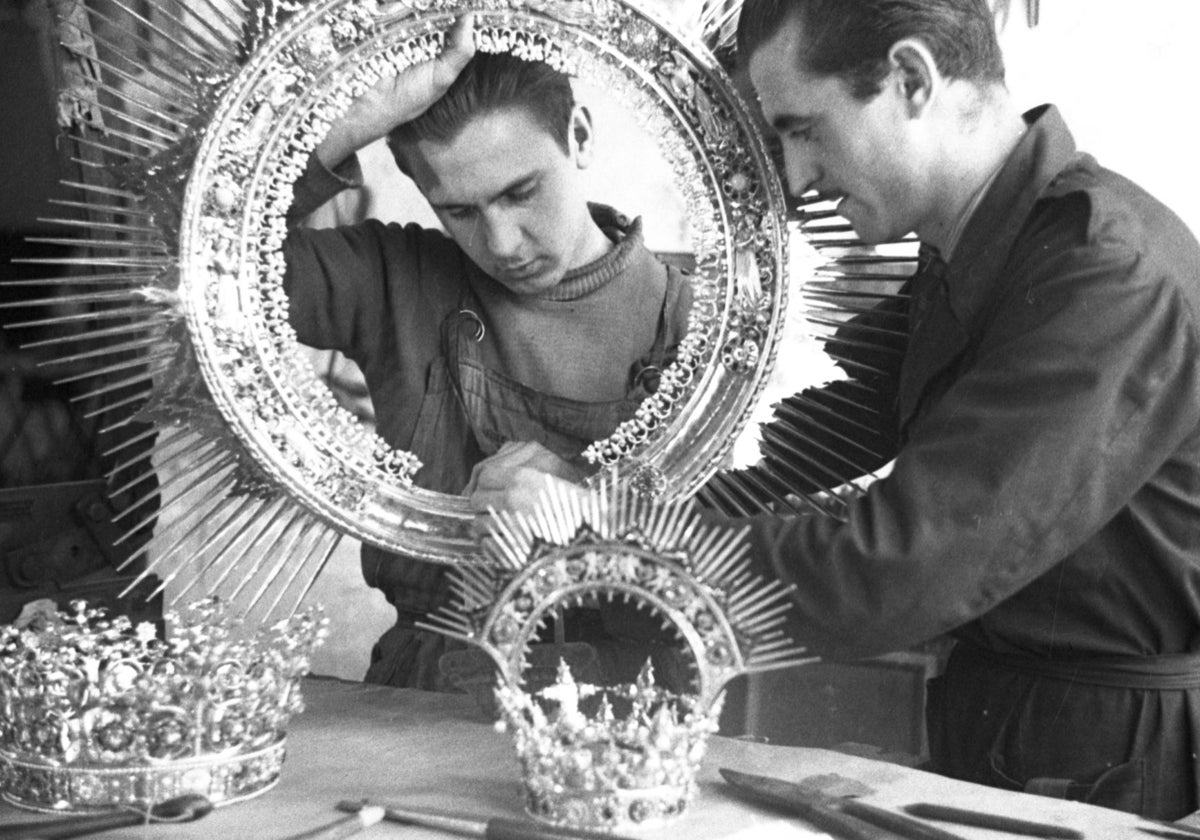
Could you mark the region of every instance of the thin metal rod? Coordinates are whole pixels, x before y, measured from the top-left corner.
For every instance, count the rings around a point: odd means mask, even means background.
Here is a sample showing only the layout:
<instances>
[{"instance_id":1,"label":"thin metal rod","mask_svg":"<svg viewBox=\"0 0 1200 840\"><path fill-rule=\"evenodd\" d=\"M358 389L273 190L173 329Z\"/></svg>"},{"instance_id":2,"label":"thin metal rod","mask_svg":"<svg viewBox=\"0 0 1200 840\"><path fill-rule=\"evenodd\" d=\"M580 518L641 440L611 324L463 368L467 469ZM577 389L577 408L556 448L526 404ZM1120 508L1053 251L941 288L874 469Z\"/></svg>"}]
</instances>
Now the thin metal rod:
<instances>
[{"instance_id":1,"label":"thin metal rod","mask_svg":"<svg viewBox=\"0 0 1200 840\"><path fill-rule=\"evenodd\" d=\"M48 203L92 211L111 213L117 215L134 215L149 219L153 218L153 214L147 210L130 206L109 205L60 199L48 199ZM74 136L76 140L81 139Z\"/></svg>"},{"instance_id":2,"label":"thin metal rod","mask_svg":"<svg viewBox=\"0 0 1200 840\"><path fill-rule=\"evenodd\" d=\"M118 222L99 222L73 218L38 217L37 221L45 223L60 225L70 227L85 227L91 229L127 233L133 235L143 234L161 237L162 233L159 228L152 226L136 225Z\"/></svg>"}]
</instances>

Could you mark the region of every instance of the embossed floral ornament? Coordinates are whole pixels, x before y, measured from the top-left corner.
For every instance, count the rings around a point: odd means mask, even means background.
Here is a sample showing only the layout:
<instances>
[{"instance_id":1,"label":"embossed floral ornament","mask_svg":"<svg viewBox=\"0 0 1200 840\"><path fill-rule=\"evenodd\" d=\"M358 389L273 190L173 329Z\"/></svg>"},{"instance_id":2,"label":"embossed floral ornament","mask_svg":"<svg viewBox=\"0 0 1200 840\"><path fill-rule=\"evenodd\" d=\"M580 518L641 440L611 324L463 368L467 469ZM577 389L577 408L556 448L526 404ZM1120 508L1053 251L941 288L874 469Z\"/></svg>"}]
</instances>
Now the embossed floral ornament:
<instances>
[{"instance_id":1,"label":"embossed floral ornament","mask_svg":"<svg viewBox=\"0 0 1200 840\"><path fill-rule=\"evenodd\" d=\"M167 614L170 635L160 640L151 624L132 625L123 615L110 619L79 600L40 629L0 627L0 764L3 798L18 805L47 810L86 810L162 801L184 792L202 792L214 803L247 797L269 788L279 777L287 721L303 708L298 682L308 672L311 654L325 637L327 622L315 608L251 633L227 616L223 604L208 599L193 605L185 614Z\"/></svg>"},{"instance_id":2,"label":"embossed floral ornament","mask_svg":"<svg viewBox=\"0 0 1200 840\"><path fill-rule=\"evenodd\" d=\"M746 549L739 532L705 525L687 504L657 505L617 479L584 496L567 489L551 491L533 516L497 515L485 547L493 568L466 567L455 570L456 601L430 620L428 627L479 646L498 666L496 695L502 715L499 725L512 733L522 763L528 812L547 821L579 827L615 828L679 815L694 792L694 777L716 725L726 684L740 673L807 662L781 628L790 605L784 585L748 575ZM562 609L620 599L637 605L674 630L691 669L684 685L659 685L648 662L634 682L599 685L584 681L563 662L553 683L536 689L525 682L529 653L543 624Z\"/></svg>"}]
</instances>

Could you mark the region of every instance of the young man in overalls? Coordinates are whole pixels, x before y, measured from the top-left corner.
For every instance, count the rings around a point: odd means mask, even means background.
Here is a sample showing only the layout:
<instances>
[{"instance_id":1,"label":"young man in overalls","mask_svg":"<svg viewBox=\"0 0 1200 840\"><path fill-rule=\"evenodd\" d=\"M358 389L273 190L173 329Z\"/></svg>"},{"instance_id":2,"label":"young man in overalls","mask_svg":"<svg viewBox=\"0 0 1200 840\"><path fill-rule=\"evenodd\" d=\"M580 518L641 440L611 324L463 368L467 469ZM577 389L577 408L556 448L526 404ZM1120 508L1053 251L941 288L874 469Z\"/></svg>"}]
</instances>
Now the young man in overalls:
<instances>
[{"instance_id":1,"label":"young man in overalls","mask_svg":"<svg viewBox=\"0 0 1200 840\"><path fill-rule=\"evenodd\" d=\"M474 54L469 15L453 28L439 58L382 81L354 102L321 143L296 187L290 217L298 220L338 191L362 182L354 152L385 135L399 167L414 180L446 231L372 221L319 231L293 227L286 246L290 319L302 344L341 351L363 370L375 410L378 433L392 446L414 452L424 465L413 480L421 488L455 494L471 490L473 468L488 458L494 473L527 464L577 482L589 469L579 455L591 442L609 435L657 385L657 377L685 332L690 293L685 277L657 260L643 243L641 221L587 201L582 174L595 154L590 114L575 102L569 79L547 65L504 54ZM427 688L445 686L436 665L448 642L411 626L447 600L447 569L364 546L362 558L366 581L382 590L398 610L398 623L375 646L367 681ZM606 634L591 614L572 623L580 638Z\"/></svg>"}]
</instances>

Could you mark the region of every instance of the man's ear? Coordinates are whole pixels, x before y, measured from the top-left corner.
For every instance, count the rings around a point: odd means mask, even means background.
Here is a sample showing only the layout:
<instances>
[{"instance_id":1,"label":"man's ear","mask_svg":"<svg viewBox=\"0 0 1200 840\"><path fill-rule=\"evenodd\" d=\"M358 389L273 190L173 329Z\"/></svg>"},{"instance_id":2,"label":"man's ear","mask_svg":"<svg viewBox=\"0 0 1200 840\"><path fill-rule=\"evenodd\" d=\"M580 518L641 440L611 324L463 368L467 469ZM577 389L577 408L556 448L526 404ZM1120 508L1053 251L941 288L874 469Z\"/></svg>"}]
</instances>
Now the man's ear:
<instances>
[{"instance_id":1,"label":"man's ear","mask_svg":"<svg viewBox=\"0 0 1200 840\"><path fill-rule=\"evenodd\" d=\"M591 115L589 109L582 105L575 105L571 115L568 136L568 142L571 155L579 169L588 168L594 159L595 153L595 139Z\"/></svg>"},{"instance_id":2,"label":"man's ear","mask_svg":"<svg viewBox=\"0 0 1200 840\"><path fill-rule=\"evenodd\" d=\"M908 38L896 42L889 51L888 58L893 72L888 83L898 85L898 92L907 106L910 116L920 116L926 109L941 81L933 56L924 43L918 39Z\"/></svg>"}]
</instances>

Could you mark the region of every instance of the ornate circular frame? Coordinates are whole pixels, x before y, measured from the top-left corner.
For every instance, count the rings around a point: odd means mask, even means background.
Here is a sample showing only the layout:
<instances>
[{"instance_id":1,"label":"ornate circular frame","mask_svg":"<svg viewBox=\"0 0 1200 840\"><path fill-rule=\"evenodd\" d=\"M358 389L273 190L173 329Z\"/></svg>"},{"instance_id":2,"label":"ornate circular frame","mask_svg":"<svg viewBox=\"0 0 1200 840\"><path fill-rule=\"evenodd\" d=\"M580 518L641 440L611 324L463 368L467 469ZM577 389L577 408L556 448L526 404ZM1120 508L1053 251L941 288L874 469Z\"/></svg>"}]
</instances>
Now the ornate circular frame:
<instances>
[{"instance_id":1,"label":"ornate circular frame","mask_svg":"<svg viewBox=\"0 0 1200 840\"><path fill-rule=\"evenodd\" d=\"M282 249L293 184L331 122L378 77L428 59L439 50L450 22L467 10L476 11L478 48L544 60L616 92L660 144L687 204L697 262L692 316L677 359L664 373L659 391L644 402L633 419L587 449L586 456L651 497L668 500L688 496L718 469L748 417L773 363L786 304L787 227L783 191L751 114L712 55L631 0L321 0L303 6L258 47L222 93L197 151L184 198L179 235L180 302L205 383L221 414L266 476L310 511L343 532L386 549L450 564L478 560L467 500L413 487L416 456L392 449L340 407L302 358L287 319Z\"/></svg>"}]
</instances>

